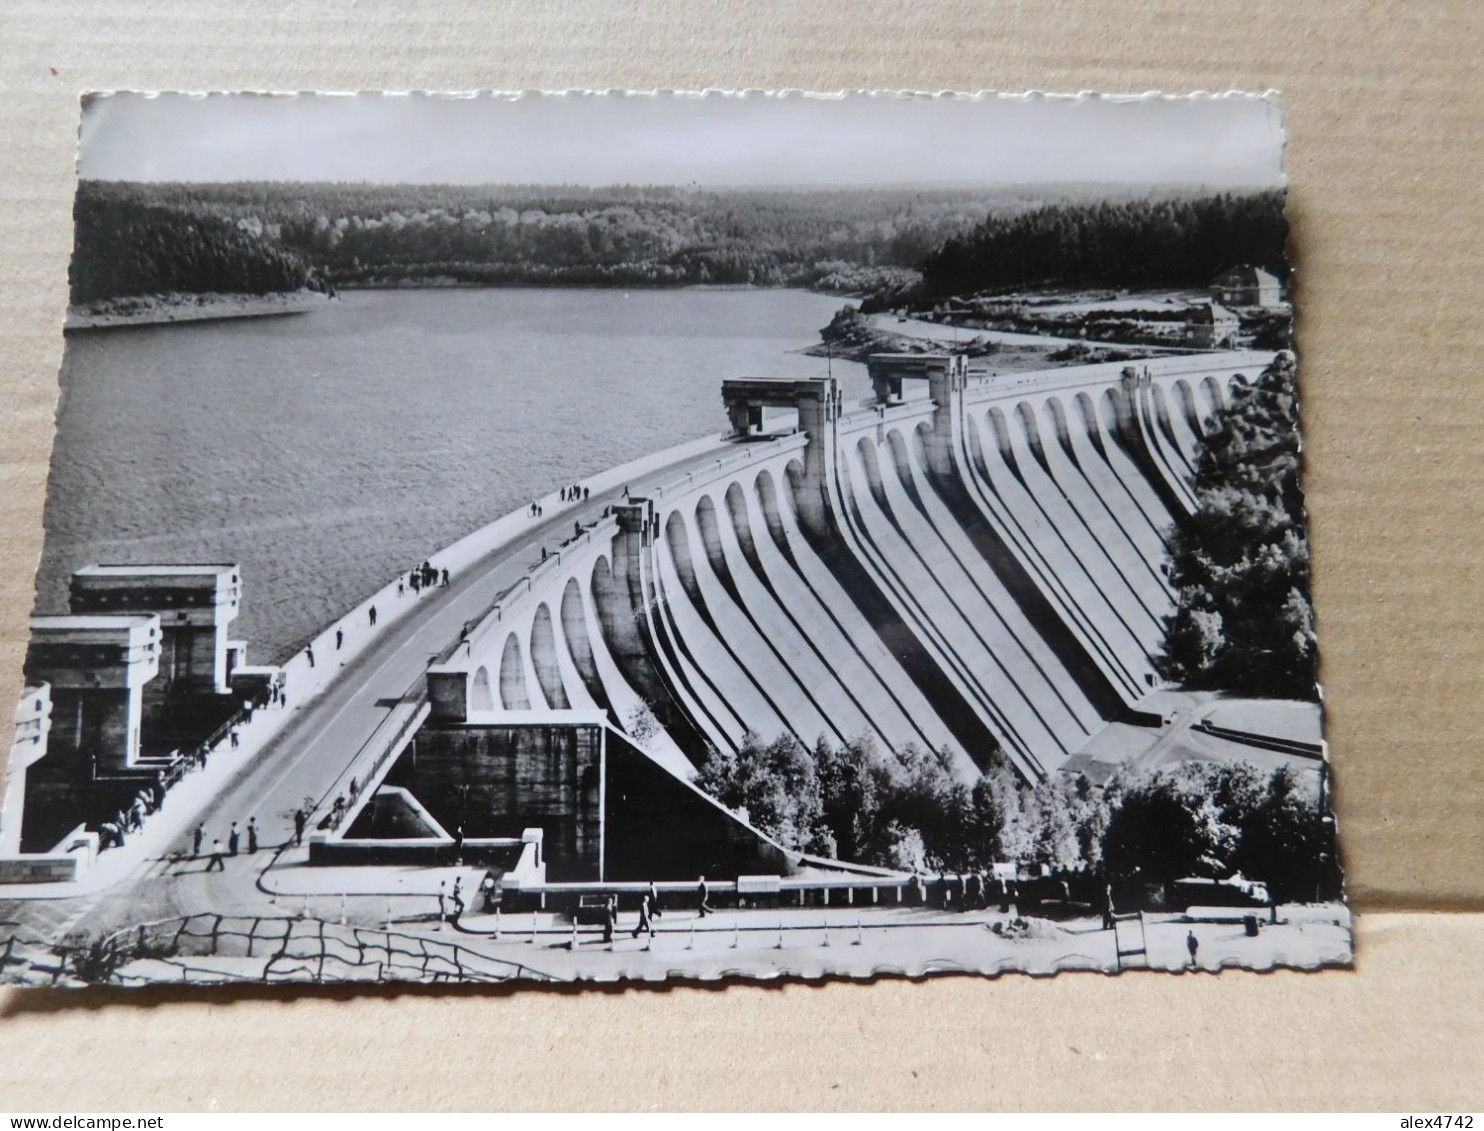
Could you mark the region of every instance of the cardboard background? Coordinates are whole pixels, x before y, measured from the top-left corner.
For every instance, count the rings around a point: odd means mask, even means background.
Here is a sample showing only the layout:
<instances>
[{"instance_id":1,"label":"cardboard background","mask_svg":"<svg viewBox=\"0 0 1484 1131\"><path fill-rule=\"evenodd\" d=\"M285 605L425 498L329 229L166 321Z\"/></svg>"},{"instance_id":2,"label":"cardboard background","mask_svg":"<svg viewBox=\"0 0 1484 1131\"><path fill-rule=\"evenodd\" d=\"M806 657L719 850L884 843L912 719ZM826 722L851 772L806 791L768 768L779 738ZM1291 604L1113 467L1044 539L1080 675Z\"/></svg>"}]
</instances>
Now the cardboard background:
<instances>
[{"instance_id":1,"label":"cardboard background","mask_svg":"<svg viewBox=\"0 0 1484 1131\"><path fill-rule=\"evenodd\" d=\"M563 992L3 994L0 1002L0 1106L17 1110L460 1108L1292 1107L1469 1110L1484 1079L1484 791L1480 536L1484 491L1472 474L1479 446L1481 325L1474 285L1484 249L1484 90L1477 72L1484 8L1474 0L1312 4L1203 2L854 3L469 0L433 5L265 0L243 3L11 0L0 13L0 580L0 701L14 701L33 591L66 296L78 94L85 89L434 89L693 88L1163 90L1282 89L1287 106L1296 297L1321 648L1344 856L1361 925L1355 973L964 979L848 985Z\"/></svg>"}]
</instances>

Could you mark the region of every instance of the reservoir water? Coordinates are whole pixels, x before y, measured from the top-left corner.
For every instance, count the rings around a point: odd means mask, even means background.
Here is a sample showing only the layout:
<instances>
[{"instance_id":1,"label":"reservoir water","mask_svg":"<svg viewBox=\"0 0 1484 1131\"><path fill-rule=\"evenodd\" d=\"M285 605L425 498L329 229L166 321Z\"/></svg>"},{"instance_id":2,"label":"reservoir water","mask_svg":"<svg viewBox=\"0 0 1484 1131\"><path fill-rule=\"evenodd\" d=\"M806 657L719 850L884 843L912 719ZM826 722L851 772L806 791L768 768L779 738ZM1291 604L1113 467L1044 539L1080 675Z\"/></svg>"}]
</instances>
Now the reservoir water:
<instances>
[{"instance_id":1,"label":"reservoir water","mask_svg":"<svg viewBox=\"0 0 1484 1131\"><path fill-rule=\"evenodd\" d=\"M823 376L827 362L802 355L844 300L802 291L701 289L634 291L548 288L362 291L302 315L82 332L68 337L45 517L46 538L38 576L37 612L65 612L70 571L91 562L236 561L243 567L243 608L231 635L249 642L249 662L281 661L337 615L440 547L547 492L648 452L726 430L719 385L726 376ZM846 400L864 397L869 388L862 365L835 361Z\"/></svg>"}]
</instances>

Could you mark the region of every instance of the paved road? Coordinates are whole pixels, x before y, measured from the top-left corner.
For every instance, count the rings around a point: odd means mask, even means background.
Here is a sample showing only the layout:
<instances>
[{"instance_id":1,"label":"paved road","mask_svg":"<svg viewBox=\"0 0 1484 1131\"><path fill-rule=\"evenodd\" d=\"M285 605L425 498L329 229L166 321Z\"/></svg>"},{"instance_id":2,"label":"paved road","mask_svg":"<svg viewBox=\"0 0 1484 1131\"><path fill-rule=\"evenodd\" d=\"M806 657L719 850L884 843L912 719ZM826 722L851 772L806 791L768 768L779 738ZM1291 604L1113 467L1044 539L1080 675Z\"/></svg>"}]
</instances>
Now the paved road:
<instances>
[{"instance_id":1,"label":"paved road","mask_svg":"<svg viewBox=\"0 0 1484 1131\"><path fill-rule=\"evenodd\" d=\"M106 931L137 922L208 909L226 912L264 906L265 897L256 882L271 861L271 849L293 838L293 812L309 798L323 798L397 701L420 689L428 661L457 639L465 623L483 614L494 600L539 561L541 545L552 547L571 534L574 521L599 518L605 506L623 501L622 487L590 496L582 505L533 521L524 536L499 548L454 578L450 586L403 598L421 605L415 612L383 627L316 697L301 704L291 704L292 719L225 786L194 804L169 804L152 821L168 820L173 834L168 850L158 848L123 880L96 896L43 900L13 900L0 905L0 919L20 919L41 935L54 938L66 930ZM226 859L226 871L205 872L205 861L182 859L197 819L206 823L206 848L218 837L225 844L232 820L245 830L249 817L256 817L263 852ZM716 462L714 452L670 466L630 485L635 494ZM334 653L318 656L319 667L336 662Z\"/></svg>"}]
</instances>

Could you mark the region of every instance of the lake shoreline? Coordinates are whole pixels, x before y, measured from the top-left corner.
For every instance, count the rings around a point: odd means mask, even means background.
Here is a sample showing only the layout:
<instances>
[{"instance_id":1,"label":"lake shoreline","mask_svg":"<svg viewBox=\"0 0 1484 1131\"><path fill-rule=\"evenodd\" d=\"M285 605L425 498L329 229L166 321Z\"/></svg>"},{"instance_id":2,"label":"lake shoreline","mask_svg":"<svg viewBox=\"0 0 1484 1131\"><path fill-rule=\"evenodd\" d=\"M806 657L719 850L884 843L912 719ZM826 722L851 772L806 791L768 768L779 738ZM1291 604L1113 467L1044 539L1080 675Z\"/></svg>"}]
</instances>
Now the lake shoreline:
<instances>
[{"instance_id":1,"label":"lake shoreline","mask_svg":"<svg viewBox=\"0 0 1484 1131\"><path fill-rule=\"evenodd\" d=\"M340 292L502 290L532 290L665 292L669 291L724 292L800 291L831 298L859 301L869 297L869 291L841 290L798 283L711 283L680 281L593 281L571 282L560 279L520 279L489 281L470 281L447 276L359 280L334 280L334 288Z\"/></svg>"},{"instance_id":2,"label":"lake shoreline","mask_svg":"<svg viewBox=\"0 0 1484 1131\"><path fill-rule=\"evenodd\" d=\"M304 313L330 300L318 292L302 290L261 295L212 293L135 296L68 308L64 325L65 332L135 326L147 326L232 319L269 317Z\"/></svg>"}]
</instances>

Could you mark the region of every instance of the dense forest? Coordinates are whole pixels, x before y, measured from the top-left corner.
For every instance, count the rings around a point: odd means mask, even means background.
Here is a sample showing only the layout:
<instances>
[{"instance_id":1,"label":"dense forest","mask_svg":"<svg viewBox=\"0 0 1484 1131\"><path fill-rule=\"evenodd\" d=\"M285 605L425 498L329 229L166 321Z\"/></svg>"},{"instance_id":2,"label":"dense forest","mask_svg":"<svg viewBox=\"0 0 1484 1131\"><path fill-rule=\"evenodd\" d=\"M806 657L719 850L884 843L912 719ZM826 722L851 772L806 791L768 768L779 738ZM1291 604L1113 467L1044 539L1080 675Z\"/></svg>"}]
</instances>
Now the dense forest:
<instances>
[{"instance_id":1,"label":"dense forest","mask_svg":"<svg viewBox=\"0 0 1484 1131\"><path fill-rule=\"evenodd\" d=\"M702 769L697 783L783 845L801 851L904 870L962 872L1004 861L1063 873L1094 872L1116 879L1161 883L1189 876L1221 878L1236 872L1266 883L1277 900L1310 899L1339 891L1332 825L1323 809L1317 776L1285 769L1267 774L1246 763L1185 762L1140 773L1118 772L1100 789L1084 778L1056 775L1028 784L998 755L980 778L968 785L952 774L948 755L907 749L899 758L882 752L868 739L837 748L822 740L811 752L787 736L771 743L750 739L736 755L713 753Z\"/></svg>"},{"instance_id":2,"label":"dense forest","mask_svg":"<svg viewBox=\"0 0 1484 1131\"><path fill-rule=\"evenodd\" d=\"M947 288L979 289L1012 283L1053 282L1098 272L1130 283L1171 280L1205 282L1218 270L1245 261L1282 267L1282 200L1275 194L1193 198L1169 190L1090 185L967 189L709 190L645 186L468 186L295 183L185 184L84 181L75 200L76 237L72 274L74 303L169 291L259 293L296 287L419 283L621 285L788 285L875 296L876 303L906 304Z\"/></svg>"},{"instance_id":3,"label":"dense forest","mask_svg":"<svg viewBox=\"0 0 1484 1131\"><path fill-rule=\"evenodd\" d=\"M1089 285L1203 287L1222 270L1242 264L1259 265L1286 277L1284 246L1287 234L1282 191L1052 206L1009 217L992 217L965 234L950 237L921 263L926 295L960 295L980 290L1056 285Z\"/></svg>"},{"instance_id":4,"label":"dense forest","mask_svg":"<svg viewBox=\"0 0 1484 1131\"><path fill-rule=\"evenodd\" d=\"M259 295L300 289L307 280L306 262L297 253L227 219L185 209L130 186L111 192L94 182L81 183L74 206L74 253L70 270L71 300L74 305L135 295L177 293L197 294L218 291Z\"/></svg>"},{"instance_id":5,"label":"dense forest","mask_svg":"<svg viewBox=\"0 0 1484 1131\"><path fill-rule=\"evenodd\" d=\"M153 184L87 181L80 184L75 206L74 302L172 289L251 291L267 276L286 280L287 267L335 285L428 280L480 283L655 285L707 284L810 285L825 279L831 289L868 289L906 277L916 283L915 266L945 240L993 214L1010 215L1035 205L1027 190L705 191L643 186L394 186L351 184Z\"/></svg>"},{"instance_id":6,"label":"dense forest","mask_svg":"<svg viewBox=\"0 0 1484 1131\"><path fill-rule=\"evenodd\" d=\"M1293 354L1283 352L1252 382L1237 386L1205 441L1196 474L1197 509L1191 520L1175 534L1171 563L1177 603L1157 665L1163 677L1190 687L1226 690L1242 694L1310 699L1316 698L1316 647L1310 593L1310 559L1302 491L1299 481L1300 440Z\"/></svg>"}]
</instances>

